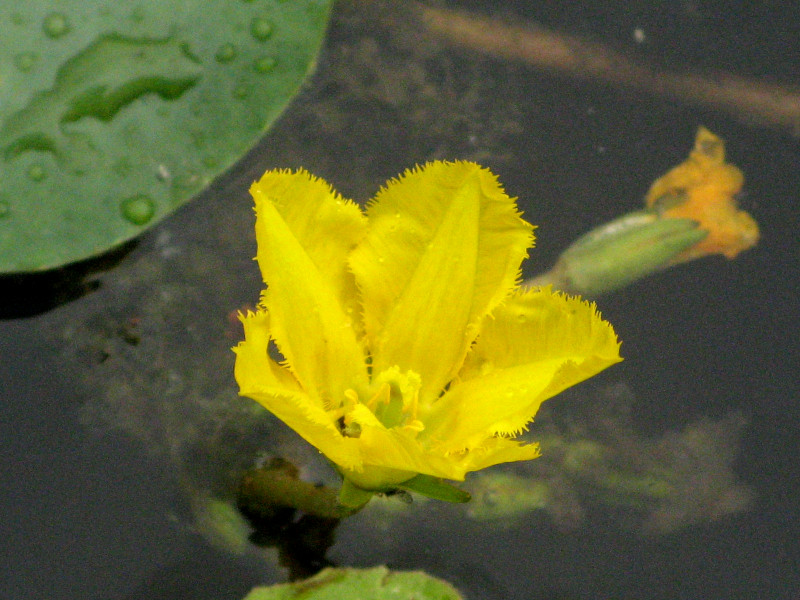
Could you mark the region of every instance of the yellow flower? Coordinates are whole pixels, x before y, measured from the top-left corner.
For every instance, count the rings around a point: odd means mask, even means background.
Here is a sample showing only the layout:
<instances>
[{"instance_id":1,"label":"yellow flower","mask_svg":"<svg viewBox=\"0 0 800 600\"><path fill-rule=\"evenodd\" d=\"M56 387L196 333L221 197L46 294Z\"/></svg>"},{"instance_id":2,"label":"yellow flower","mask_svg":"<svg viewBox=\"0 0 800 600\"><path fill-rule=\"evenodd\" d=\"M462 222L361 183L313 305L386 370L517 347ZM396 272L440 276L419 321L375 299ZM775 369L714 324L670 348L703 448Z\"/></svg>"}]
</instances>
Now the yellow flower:
<instances>
[{"instance_id":1,"label":"yellow flower","mask_svg":"<svg viewBox=\"0 0 800 600\"><path fill-rule=\"evenodd\" d=\"M699 127L694 148L686 161L675 167L653 183L645 199L647 206L663 210L663 216L669 218L687 218L695 220L708 234L704 239L680 254L674 262L681 262L712 254L723 254L729 259L756 244L759 237L759 226L748 213L738 209L735 197L744 184L744 177L737 167L725 162L725 148L722 140L704 127Z\"/></svg>"},{"instance_id":2,"label":"yellow flower","mask_svg":"<svg viewBox=\"0 0 800 600\"><path fill-rule=\"evenodd\" d=\"M611 326L600 318L594 306L548 289L522 290L517 286L520 265L533 241L532 226L522 219L514 203L488 170L469 162L434 162L410 171L385 185L365 210L336 194L328 184L304 171L270 171L251 187L256 213L257 260L267 287L257 311L242 316L246 339L237 346L235 374L242 394L262 404L335 463L349 485L361 490L391 490L420 475L462 481L466 473L499 463L536 458L539 447L512 439L526 428L544 400L619 361L619 344ZM271 341L284 359L270 356Z\"/></svg>"}]
</instances>

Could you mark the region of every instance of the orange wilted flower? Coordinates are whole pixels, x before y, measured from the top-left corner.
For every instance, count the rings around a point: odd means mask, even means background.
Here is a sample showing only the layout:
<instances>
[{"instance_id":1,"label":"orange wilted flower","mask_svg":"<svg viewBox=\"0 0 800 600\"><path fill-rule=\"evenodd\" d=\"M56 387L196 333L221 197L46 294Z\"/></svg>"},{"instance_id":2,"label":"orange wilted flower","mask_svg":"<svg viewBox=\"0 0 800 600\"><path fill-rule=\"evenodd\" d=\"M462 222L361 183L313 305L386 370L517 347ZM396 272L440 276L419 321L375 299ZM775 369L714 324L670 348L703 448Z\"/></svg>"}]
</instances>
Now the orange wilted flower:
<instances>
[{"instance_id":1,"label":"orange wilted flower","mask_svg":"<svg viewBox=\"0 0 800 600\"><path fill-rule=\"evenodd\" d=\"M686 161L675 167L653 183L645 199L647 207L657 209L665 218L687 218L695 220L708 234L703 240L679 254L673 262L682 262L712 254L722 254L730 259L757 243L759 236L759 226L748 213L739 209L735 198L744 184L743 173L735 166L725 162L724 141L704 127L699 127L694 147Z\"/></svg>"}]
</instances>

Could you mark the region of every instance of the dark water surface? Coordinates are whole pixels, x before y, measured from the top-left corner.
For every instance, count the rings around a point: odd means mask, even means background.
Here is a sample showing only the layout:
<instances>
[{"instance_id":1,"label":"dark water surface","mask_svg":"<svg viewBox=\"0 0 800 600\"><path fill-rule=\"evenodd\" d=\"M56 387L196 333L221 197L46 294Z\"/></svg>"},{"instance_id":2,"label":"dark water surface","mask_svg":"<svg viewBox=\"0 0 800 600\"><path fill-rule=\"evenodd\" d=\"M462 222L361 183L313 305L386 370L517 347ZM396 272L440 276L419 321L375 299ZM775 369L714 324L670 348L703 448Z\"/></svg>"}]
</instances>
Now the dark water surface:
<instances>
[{"instance_id":1,"label":"dark water surface","mask_svg":"<svg viewBox=\"0 0 800 600\"><path fill-rule=\"evenodd\" d=\"M230 314L257 300L260 288L248 186L268 168L304 166L359 202L368 199L386 179L421 161L466 158L491 167L537 228L537 247L524 266L526 277L549 267L566 245L589 228L637 207L652 180L685 158L700 124L725 138L729 160L743 169L747 179L742 205L760 222L761 244L733 261L715 257L687 264L598 300L622 340L625 361L572 393L564 406L620 383L632 393L632 421L643 436L659 437L706 417L716 420L737 410L746 420L733 470L755 495L747 510L715 519L701 518L665 532L642 534L640 519L591 500L570 527L540 512L513 525L469 519L454 508L414 503L381 527L375 515L358 515L340 525L327 559L338 565L422 569L449 580L471 599L800 599L798 338L800 144L795 130L739 114L545 72L515 62L452 46L414 27L402 4L343 2L337 7L318 72L275 127L247 157L201 196L96 273L87 265L58 276L2 280L0 339L0 598L94 599L241 598L253 584L287 580L274 550L246 549L240 555L210 545L193 524L186 488L220 485L219 459L203 442L232 435L217 405L248 413L251 403L236 396L230 349L240 334ZM800 84L800 41L789 33L800 26L796 8L778 5L746 12L735 2L608 2L585 5L470 1L448 4L592 38L637 60L678 72L718 70L792 86ZM291 447L294 437L272 421L251 436L270 440L270 452Z\"/></svg>"}]
</instances>

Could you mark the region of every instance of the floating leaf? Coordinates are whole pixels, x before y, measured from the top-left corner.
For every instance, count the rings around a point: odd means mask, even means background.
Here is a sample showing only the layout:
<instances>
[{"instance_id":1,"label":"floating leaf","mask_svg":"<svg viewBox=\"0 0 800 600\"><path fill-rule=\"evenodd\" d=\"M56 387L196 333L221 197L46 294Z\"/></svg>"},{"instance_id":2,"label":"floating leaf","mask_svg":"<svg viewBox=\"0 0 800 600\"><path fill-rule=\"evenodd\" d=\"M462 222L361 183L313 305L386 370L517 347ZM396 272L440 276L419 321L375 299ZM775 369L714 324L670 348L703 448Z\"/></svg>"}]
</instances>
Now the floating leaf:
<instances>
[{"instance_id":1,"label":"floating leaf","mask_svg":"<svg viewBox=\"0 0 800 600\"><path fill-rule=\"evenodd\" d=\"M0 0L0 25L3 43L0 47L0 273L34 271L54 267L102 253L151 227L193 196L249 149L280 113L315 64L333 0L142 0L134 4L89 0L35 1Z\"/></svg>"},{"instance_id":2,"label":"floating leaf","mask_svg":"<svg viewBox=\"0 0 800 600\"><path fill-rule=\"evenodd\" d=\"M301 598L305 600L407 600L411 598L418 600L461 600L461 597L455 589L447 583L421 572L393 572L385 567L376 567L369 569L326 569L310 579L291 584L286 584L255 588L243 600L285 600Z\"/></svg>"}]
</instances>

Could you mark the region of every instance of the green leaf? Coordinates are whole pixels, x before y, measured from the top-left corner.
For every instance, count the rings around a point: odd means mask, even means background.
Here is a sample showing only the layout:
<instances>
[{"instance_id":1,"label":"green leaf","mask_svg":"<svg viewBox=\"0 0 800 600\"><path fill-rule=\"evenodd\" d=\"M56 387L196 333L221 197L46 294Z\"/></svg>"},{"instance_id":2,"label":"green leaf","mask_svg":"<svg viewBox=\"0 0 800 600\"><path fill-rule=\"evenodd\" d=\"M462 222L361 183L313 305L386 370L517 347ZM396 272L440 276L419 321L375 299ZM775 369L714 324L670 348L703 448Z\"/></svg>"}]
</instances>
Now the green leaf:
<instances>
[{"instance_id":1,"label":"green leaf","mask_svg":"<svg viewBox=\"0 0 800 600\"><path fill-rule=\"evenodd\" d=\"M402 483L399 487L406 490L415 492L433 499L455 503L462 503L469 502L471 498L470 494L454 485L443 480L429 475L419 474L413 478Z\"/></svg>"},{"instance_id":2,"label":"green leaf","mask_svg":"<svg viewBox=\"0 0 800 600\"><path fill-rule=\"evenodd\" d=\"M411 598L418 600L461 600L461 595L447 583L421 572L393 572L382 566L369 569L326 569L310 579L295 583L255 588L246 596L244 600L392 600L407 600Z\"/></svg>"},{"instance_id":3,"label":"green leaf","mask_svg":"<svg viewBox=\"0 0 800 600\"><path fill-rule=\"evenodd\" d=\"M41 0L0 0L0 24L3 42L0 46L0 273L34 271L55 267L102 253L153 226L209 184L254 144L288 103L316 62L333 0L143 0L135 3L92 0L63 0L57 3Z\"/></svg>"}]
</instances>

